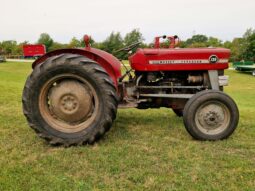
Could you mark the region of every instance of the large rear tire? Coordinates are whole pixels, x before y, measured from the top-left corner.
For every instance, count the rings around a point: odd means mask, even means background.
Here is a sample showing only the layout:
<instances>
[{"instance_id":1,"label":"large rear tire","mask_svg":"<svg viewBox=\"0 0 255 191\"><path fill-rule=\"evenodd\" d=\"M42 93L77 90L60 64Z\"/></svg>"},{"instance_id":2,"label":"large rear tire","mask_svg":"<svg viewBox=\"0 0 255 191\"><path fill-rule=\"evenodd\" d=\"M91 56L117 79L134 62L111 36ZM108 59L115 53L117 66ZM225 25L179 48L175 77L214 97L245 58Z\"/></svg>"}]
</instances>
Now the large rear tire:
<instances>
[{"instance_id":1,"label":"large rear tire","mask_svg":"<svg viewBox=\"0 0 255 191\"><path fill-rule=\"evenodd\" d=\"M236 128L238 124L239 118L239 112L237 107L233 99L226 94L220 91L212 90L206 90L198 93L193 96L186 104L184 110L184 115L183 117L186 130L190 133L190 135L196 139L201 140L219 140L224 139L228 137L233 133Z\"/></svg>"},{"instance_id":2,"label":"large rear tire","mask_svg":"<svg viewBox=\"0 0 255 191\"><path fill-rule=\"evenodd\" d=\"M23 101L23 111L31 128L41 137L45 139L52 145L62 145L66 146L75 145L81 145L87 143L93 143L107 131L109 130L116 115L118 102L114 84L109 76L102 67L95 62L83 56L74 54L64 54L48 58L45 62L38 65L27 79L23 92L22 103Z\"/></svg>"}]
</instances>

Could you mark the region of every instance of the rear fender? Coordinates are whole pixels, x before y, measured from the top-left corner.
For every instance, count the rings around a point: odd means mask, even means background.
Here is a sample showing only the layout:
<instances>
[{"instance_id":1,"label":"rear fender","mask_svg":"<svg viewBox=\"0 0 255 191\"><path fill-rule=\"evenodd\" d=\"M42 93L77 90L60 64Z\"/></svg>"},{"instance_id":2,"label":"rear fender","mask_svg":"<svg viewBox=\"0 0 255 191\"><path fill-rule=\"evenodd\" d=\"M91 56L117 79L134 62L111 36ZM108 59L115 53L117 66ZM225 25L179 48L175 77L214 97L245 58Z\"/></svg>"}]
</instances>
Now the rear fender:
<instances>
[{"instance_id":1,"label":"rear fender","mask_svg":"<svg viewBox=\"0 0 255 191\"><path fill-rule=\"evenodd\" d=\"M67 53L76 54L82 55L96 62L105 69L113 81L116 87L117 90L118 88L118 80L121 76L121 63L117 58L110 54L104 51L97 49L89 47L86 48L82 49L61 49L50 52L44 55L35 61L32 65L33 70L37 65L38 65L42 64L47 58L58 55Z\"/></svg>"}]
</instances>

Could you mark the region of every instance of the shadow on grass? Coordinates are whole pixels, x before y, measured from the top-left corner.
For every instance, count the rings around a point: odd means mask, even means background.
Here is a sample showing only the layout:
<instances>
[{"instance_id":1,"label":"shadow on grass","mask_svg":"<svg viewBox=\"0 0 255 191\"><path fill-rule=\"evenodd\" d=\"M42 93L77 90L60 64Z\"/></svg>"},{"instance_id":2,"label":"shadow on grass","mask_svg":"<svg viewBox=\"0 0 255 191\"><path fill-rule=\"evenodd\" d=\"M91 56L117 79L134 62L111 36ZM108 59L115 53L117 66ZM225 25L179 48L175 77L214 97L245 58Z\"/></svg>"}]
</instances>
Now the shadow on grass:
<instances>
[{"instance_id":1,"label":"shadow on grass","mask_svg":"<svg viewBox=\"0 0 255 191\"><path fill-rule=\"evenodd\" d=\"M178 117L169 109L150 109L146 110L130 109L125 110L119 110L118 113L117 119L114 121L113 126L110 131L102 141L108 141L104 139L111 139L110 142L124 139L131 139L129 140L138 139L143 139L147 136L148 137L153 137L158 139L171 136L174 137L178 136L182 133L181 137L186 136L185 127L184 129L182 118Z\"/></svg>"}]
</instances>

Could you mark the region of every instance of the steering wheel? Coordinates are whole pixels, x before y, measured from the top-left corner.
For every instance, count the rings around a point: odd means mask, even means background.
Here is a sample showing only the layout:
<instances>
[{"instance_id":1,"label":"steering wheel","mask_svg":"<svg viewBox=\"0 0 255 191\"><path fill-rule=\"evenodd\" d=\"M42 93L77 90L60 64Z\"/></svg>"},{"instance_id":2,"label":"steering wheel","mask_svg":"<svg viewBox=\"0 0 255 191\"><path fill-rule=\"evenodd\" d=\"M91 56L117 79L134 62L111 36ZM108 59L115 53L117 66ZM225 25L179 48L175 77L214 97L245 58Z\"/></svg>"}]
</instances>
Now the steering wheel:
<instances>
[{"instance_id":1,"label":"steering wheel","mask_svg":"<svg viewBox=\"0 0 255 191\"><path fill-rule=\"evenodd\" d=\"M115 52L115 53L123 51L127 51L128 52L133 49L135 48L143 42L140 41L138 42L136 42L128 46L122 48L116 51Z\"/></svg>"}]
</instances>

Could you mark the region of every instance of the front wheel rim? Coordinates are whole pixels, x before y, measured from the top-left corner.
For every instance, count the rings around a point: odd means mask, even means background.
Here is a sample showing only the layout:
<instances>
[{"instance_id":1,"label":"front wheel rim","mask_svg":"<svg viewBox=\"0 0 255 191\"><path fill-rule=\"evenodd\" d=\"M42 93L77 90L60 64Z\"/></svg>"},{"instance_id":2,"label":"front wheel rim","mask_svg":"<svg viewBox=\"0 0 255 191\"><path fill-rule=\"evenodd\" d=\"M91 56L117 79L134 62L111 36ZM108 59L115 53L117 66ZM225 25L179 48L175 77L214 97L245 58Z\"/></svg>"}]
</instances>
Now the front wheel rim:
<instances>
[{"instance_id":1,"label":"front wheel rim","mask_svg":"<svg viewBox=\"0 0 255 191\"><path fill-rule=\"evenodd\" d=\"M231 122L230 120L231 118L230 110L229 109L226 105L219 101L210 101L203 103L197 110L195 116L195 123L197 128L203 133L209 135L217 135L223 133L229 126Z\"/></svg>"}]
</instances>

